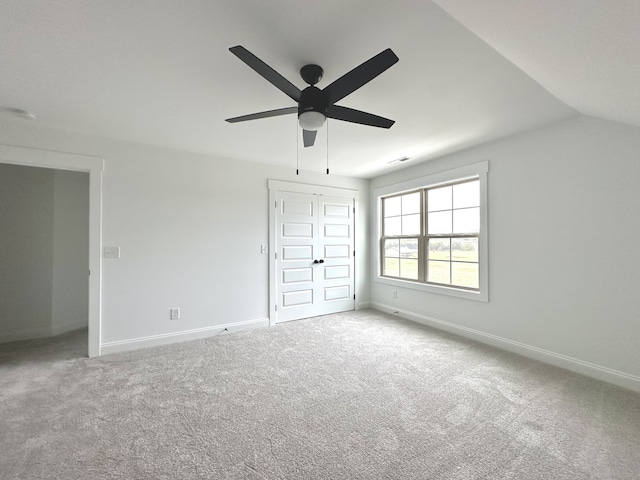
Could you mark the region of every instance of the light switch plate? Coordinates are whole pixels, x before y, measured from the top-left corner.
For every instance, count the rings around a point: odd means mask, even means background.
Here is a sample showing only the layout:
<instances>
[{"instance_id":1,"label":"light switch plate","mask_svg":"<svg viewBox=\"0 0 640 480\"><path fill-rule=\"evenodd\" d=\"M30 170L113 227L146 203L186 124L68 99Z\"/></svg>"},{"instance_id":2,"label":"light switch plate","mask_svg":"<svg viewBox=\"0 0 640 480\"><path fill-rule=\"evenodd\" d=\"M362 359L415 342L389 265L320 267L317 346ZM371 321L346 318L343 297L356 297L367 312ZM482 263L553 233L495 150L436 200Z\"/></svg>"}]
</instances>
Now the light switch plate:
<instances>
[{"instance_id":1,"label":"light switch plate","mask_svg":"<svg viewBox=\"0 0 640 480\"><path fill-rule=\"evenodd\" d=\"M103 257L106 258L120 258L120 247L103 247Z\"/></svg>"},{"instance_id":2,"label":"light switch plate","mask_svg":"<svg viewBox=\"0 0 640 480\"><path fill-rule=\"evenodd\" d=\"M264 244L262 244L261 247L261 254L267 254L268 252L268 245Z\"/></svg>"}]
</instances>

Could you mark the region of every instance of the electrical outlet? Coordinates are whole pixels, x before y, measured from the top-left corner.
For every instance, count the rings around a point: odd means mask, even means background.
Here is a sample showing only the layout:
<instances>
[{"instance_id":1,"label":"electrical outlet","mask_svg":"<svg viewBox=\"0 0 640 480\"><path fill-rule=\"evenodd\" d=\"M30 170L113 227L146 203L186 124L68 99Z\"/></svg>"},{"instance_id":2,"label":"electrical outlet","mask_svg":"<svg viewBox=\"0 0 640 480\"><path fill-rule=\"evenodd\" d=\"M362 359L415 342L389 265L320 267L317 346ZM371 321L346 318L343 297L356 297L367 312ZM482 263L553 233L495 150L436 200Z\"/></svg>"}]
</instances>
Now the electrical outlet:
<instances>
[{"instance_id":1,"label":"electrical outlet","mask_svg":"<svg viewBox=\"0 0 640 480\"><path fill-rule=\"evenodd\" d=\"M392 298L395 298L393 299L397 298L397 290L393 290L392 293Z\"/></svg>"},{"instance_id":2,"label":"electrical outlet","mask_svg":"<svg viewBox=\"0 0 640 480\"><path fill-rule=\"evenodd\" d=\"M171 308L170 311L170 318L171 320L175 320L180 319L180 308Z\"/></svg>"}]
</instances>

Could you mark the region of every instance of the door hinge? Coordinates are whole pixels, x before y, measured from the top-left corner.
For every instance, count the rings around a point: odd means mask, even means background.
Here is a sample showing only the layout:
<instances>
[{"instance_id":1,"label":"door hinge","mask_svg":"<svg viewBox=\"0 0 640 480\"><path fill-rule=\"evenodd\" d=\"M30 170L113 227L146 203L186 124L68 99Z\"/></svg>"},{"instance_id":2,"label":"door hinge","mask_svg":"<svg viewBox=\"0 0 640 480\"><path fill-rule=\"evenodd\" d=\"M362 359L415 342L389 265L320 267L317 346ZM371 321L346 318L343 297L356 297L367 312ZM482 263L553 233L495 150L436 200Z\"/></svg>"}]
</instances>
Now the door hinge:
<instances>
[{"instance_id":1,"label":"door hinge","mask_svg":"<svg viewBox=\"0 0 640 480\"><path fill-rule=\"evenodd\" d=\"M275 311L279 310L278 309L277 305L275 305Z\"/></svg>"},{"instance_id":2,"label":"door hinge","mask_svg":"<svg viewBox=\"0 0 640 480\"><path fill-rule=\"evenodd\" d=\"M355 213L355 207L353 207L353 213Z\"/></svg>"},{"instance_id":3,"label":"door hinge","mask_svg":"<svg viewBox=\"0 0 640 480\"><path fill-rule=\"evenodd\" d=\"M277 201L275 201L275 207L277 210Z\"/></svg>"},{"instance_id":4,"label":"door hinge","mask_svg":"<svg viewBox=\"0 0 640 480\"><path fill-rule=\"evenodd\" d=\"M353 254L354 258L356 253L354 249Z\"/></svg>"},{"instance_id":5,"label":"door hinge","mask_svg":"<svg viewBox=\"0 0 640 480\"><path fill-rule=\"evenodd\" d=\"M274 259L278 260L277 259L277 252L274 252Z\"/></svg>"},{"instance_id":6,"label":"door hinge","mask_svg":"<svg viewBox=\"0 0 640 480\"><path fill-rule=\"evenodd\" d=\"M356 295L354 293L353 299L355 300L356 299Z\"/></svg>"}]
</instances>

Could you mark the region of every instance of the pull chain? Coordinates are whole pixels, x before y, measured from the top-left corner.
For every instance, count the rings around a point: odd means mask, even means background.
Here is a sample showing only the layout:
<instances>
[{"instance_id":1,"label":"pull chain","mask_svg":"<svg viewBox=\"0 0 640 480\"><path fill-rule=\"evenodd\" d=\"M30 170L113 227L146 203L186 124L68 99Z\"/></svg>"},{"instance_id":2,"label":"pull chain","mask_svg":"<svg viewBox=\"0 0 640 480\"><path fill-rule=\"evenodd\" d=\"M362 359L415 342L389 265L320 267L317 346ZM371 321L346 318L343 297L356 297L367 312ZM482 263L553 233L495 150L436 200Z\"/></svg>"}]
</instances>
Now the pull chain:
<instances>
[{"instance_id":1,"label":"pull chain","mask_svg":"<svg viewBox=\"0 0 640 480\"><path fill-rule=\"evenodd\" d=\"M298 124L296 120L296 122L296 175L299 175L299 139Z\"/></svg>"},{"instance_id":2,"label":"pull chain","mask_svg":"<svg viewBox=\"0 0 640 480\"><path fill-rule=\"evenodd\" d=\"M326 173L328 176L329 172L329 121L327 118L326 125Z\"/></svg>"}]
</instances>

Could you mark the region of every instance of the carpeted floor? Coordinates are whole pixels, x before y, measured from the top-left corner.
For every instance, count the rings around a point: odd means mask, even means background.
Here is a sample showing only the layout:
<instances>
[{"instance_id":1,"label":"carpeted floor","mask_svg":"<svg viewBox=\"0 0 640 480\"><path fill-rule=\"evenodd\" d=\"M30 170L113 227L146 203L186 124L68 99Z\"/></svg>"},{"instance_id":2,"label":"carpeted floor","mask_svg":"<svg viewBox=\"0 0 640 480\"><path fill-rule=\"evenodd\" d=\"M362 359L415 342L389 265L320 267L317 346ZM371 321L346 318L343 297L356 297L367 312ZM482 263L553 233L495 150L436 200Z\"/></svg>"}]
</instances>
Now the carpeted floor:
<instances>
[{"instance_id":1,"label":"carpeted floor","mask_svg":"<svg viewBox=\"0 0 640 480\"><path fill-rule=\"evenodd\" d=\"M431 479L640 479L640 395L632 392L367 309L185 343L90 359L86 358L86 331L50 339L0 345L0 479Z\"/></svg>"}]
</instances>

